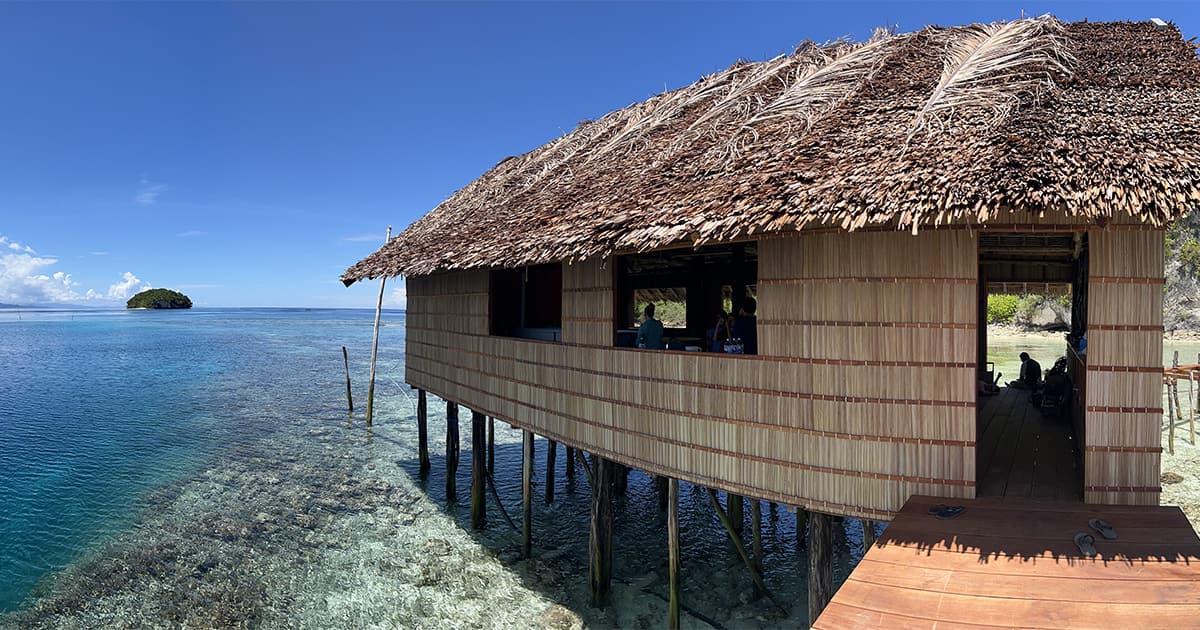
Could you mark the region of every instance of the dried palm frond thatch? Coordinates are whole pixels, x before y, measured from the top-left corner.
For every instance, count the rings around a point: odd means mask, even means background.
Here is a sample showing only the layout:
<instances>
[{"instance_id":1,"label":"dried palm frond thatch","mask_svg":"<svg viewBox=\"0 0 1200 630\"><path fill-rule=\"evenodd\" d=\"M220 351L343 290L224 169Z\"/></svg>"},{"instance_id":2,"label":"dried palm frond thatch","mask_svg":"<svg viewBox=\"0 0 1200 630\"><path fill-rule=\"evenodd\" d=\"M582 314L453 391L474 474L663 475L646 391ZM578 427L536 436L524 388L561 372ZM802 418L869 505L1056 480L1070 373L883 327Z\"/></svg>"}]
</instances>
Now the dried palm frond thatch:
<instances>
[{"instance_id":1,"label":"dried palm frond thatch","mask_svg":"<svg viewBox=\"0 0 1200 630\"><path fill-rule=\"evenodd\" d=\"M1048 15L1005 23L976 24L945 32L946 51L941 79L916 117L909 139L922 130L932 134L946 131L955 112L961 109L972 108L986 111L993 126L1001 121L1019 104L1024 95L1036 96L1055 87L1054 73L1070 74L1069 65L1073 60L1067 48L1062 25L1054 17Z\"/></svg>"}]
</instances>

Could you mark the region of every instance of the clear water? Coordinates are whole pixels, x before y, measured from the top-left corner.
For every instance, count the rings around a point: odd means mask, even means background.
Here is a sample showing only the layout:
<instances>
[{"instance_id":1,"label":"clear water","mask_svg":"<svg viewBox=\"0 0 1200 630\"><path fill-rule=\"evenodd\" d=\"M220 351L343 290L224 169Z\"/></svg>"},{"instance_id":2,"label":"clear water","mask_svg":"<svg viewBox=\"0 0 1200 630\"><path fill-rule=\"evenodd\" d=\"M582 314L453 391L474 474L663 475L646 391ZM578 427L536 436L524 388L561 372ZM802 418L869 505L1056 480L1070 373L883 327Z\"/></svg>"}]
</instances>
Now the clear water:
<instances>
[{"instance_id":1,"label":"clear water","mask_svg":"<svg viewBox=\"0 0 1200 630\"><path fill-rule=\"evenodd\" d=\"M445 413L443 401L430 397L431 474L423 480L416 469L415 393L403 384L403 313L386 312L381 338L375 426L368 432L362 421L373 315L370 311L196 309L185 312L0 312L0 354L5 359L0 387L0 627L202 626L253 627L407 626L506 627L582 622L593 626L658 627L666 615L665 521L651 480L636 471L615 507L614 605L602 611L588 606L587 535L590 492L583 472L566 479L564 449L558 450L556 501L534 504L534 560L519 559L520 540L489 497L489 526L480 533L469 528L470 414L463 410L458 506L445 501ZM805 556L797 544L795 516L781 507L763 506L766 580L785 611L754 595L749 577L720 526L703 488L681 487L685 627L804 627ZM501 502L515 519L520 519L520 433L498 422L495 478ZM847 518L836 527L836 579L843 580L862 552L860 524ZM346 412L341 345L348 346L357 409L349 420ZM544 495L546 441L538 440L534 495Z\"/></svg>"}]
</instances>

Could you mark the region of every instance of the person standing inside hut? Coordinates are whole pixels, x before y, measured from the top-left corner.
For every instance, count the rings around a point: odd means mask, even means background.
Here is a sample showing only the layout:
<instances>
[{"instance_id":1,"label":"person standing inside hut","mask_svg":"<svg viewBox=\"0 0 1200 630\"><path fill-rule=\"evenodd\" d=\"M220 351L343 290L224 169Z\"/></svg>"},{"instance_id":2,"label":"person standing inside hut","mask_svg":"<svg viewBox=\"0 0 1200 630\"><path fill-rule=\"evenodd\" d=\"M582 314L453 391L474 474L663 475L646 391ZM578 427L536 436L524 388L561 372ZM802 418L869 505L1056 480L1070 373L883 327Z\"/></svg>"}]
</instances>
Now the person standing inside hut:
<instances>
[{"instance_id":1,"label":"person standing inside hut","mask_svg":"<svg viewBox=\"0 0 1200 630\"><path fill-rule=\"evenodd\" d=\"M644 310L644 319L639 327L636 342L637 348L654 349L664 349L663 340L663 324L654 318L655 312L655 305L652 303L648 303Z\"/></svg>"},{"instance_id":2,"label":"person standing inside hut","mask_svg":"<svg viewBox=\"0 0 1200 630\"><path fill-rule=\"evenodd\" d=\"M747 297L743 301L738 311L738 315L733 325L732 332L733 337L741 340L744 354L757 355L757 349L756 299Z\"/></svg>"}]
</instances>

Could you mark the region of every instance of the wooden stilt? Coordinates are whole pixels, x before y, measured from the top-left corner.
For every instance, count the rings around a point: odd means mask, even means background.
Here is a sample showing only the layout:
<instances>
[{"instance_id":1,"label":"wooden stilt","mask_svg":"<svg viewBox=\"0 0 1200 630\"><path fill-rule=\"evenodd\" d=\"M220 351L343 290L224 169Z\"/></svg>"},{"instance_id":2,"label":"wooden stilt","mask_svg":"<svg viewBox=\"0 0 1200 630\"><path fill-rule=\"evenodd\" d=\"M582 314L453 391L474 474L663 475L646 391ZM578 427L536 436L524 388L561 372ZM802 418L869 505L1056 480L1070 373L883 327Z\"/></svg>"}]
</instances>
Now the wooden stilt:
<instances>
[{"instance_id":1,"label":"wooden stilt","mask_svg":"<svg viewBox=\"0 0 1200 630\"><path fill-rule=\"evenodd\" d=\"M1174 446L1173 446L1175 427L1175 411L1173 405L1173 400L1171 394L1171 381L1166 381L1167 391L1168 412L1167 417L1169 427L1168 432L1168 449L1170 455L1174 455Z\"/></svg>"},{"instance_id":2,"label":"wooden stilt","mask_svg":"<svg viewBox=\"0 0 1200 630\"><path fill-rule=\"evenodd\" d=\"M427 407L427 394L425 390L418 390L417 413L418 440L419 460L419 470L422 475L427 474L431 466L428 448Z\"/></svg>"},{"instance_id":3,"label":"wooden stilt","mask_svg":"<svg viewBox=\"0 0 1200 630\"><path fill-rule=\"evenodd\" d=\"M864 555L868 552L875 542L874 522L870 520L865 519L861 520L863 536L863 543Z\"/></svg>"},{"instance_id":4,"label":"wooden stilt","mask_svg":"<svg viewBox=\"0 0 1200 630\"><path fill-rule=\"evenodd\" d=\"M1195 446L1195 408L1193 400L1194 394L1195 373L1190 371L1189 372L1189 386L1188 390L1189 408L1189 424L1190 440L1193 446Z\"/></svg>"},{"instance_id":5,"label":"wooden stilt","mask_svg":"<svg viewBox=\"0 0 1200 630\"><path fill-rule=\"evenodd\" d=\"M796 515L797 549L804 549L807 545L807 535L808 513L804 508L796 508Z\"/></svg>"},{"instance_id":6,"label":"wooden stilt","mask_svg":"<svg viewBox=\"0 0 1200 630\"><path fill-rule=\"evenodd\" d=\"M534 456L534 434L525 429L522 433L522 497L523 501L522 524L522 549L523 557L527 558L531 557L532 502L532 471Z\"/></svg>"},{"instance_id":7,"label":"wooden stilt","mask_svg":"<svg viewBox=\"0 0 1200 630\"><path fill-rule=\"evenodd\" d=\"M595 481L593 472L583 451L578 449L575 449L576 455L581 464L590 485L594 486Z\"/></svg>"},{"instance_id":8,"label":"wooden stilt","mask_svg":"<svg viewBox=\"0 0 1200 630\"><path fill-rule=\"evenodd\" d=\"M557 443L552 440L548 440L546 464L545 495L546 504L553 504L555 488L555 477L556 459Z\"/></svg>"},{"instance_id":9,"label":"wooden stilt","mask_svg":"<svg viewBox=\"0 0 1200 630\"><path fill-rule=\"evenodd\" d=\"M734 544L736 550L750 574L753 581L758 591L766 596L784 613L788 612L769 591L761 574L756 568L746 551L740 535L734 531L730 518L720 504L715 490L709 488L708 492L714 508L721 522Z\"/></svg>"},{"instance_id":10,"label":"wooden stilt","mask_svg":"<svg viewBox=\"0 0 1200 630\"><path fill-rule=\"evenodd\" d=\"M679 491L678 480L671 477L667 482L668 490L665 494L667 499L668 527L668 534L669 604L669 630L676 630L680 629L680 585L679 581L680 563L680 556L678 496Z\"/></svg>"},{"instance_id":11,"label":"wooden stilt","mask_svg":"<svg viewBox=\"0 0 1200 630\"><path fill-rule=\"evenodd\" d=\"M764 572L764 555L762 543L761 526L762 517L761 510L761 503L758 499L750 498L752 537L752 541L751 546L752 556L756 570L761 574Z\"/></svg>"},{"instance_id":12,"label":"wooden stilt","mask_svg":"<svg viewBox=\"0 0 1200 630\"><path fill-rule=\"evenodd\" d=\"M460 446L458 414L458 406L456 402L447 401L446 472L446 496L448 503L457 501L456 479Z\"/></svg>"},{"instance_id":13,"label":"wooden stilt","mask_svg":"<svg viewBox=\"0 0 1200 630\"><path fill-rule=\"evenodd\" d=\"M487 454L487 469L490 474L494 474L495 450L495 417L488 417Z\"/></svg>"},{"instance_id":14,"label":"wooden stilt","mask_svg":"<svg viewBox=\"0 0 1200 630\"><path fill-rule=\"evenodd\" d=\"M575 474L575 449L573 447L567 446L565 449L565 460L566 468L565 472L568 479L573 478Z\"/></svg>"},{"instance_id":15,"label":"wooden stilt","mask_svg":"<svg viewBox=\"0 0 1200 630\"><path fill-rule=\"evenodd\" d=\"M348 404L348 414L353 414L353 401L351 387L351 382L348 365L348 353L346 347L342 346L343 351L345 372L346 389Z\"/></svg>"},{"instance_id":16,"label":"wooden stilt","mask_svg":"<svg viewBox=\"0 0 1200 630\"><path fill-rule=\"evenodd\" d=\"M477 530L482 529L486 526L486 433L485 415L477 411L472 411L472 480L471 489L472 527Z\"/></svg>"},{"instance_id":17,"label":"wooden stilt","mask_svg":"<svg viewBox=\"0 0 1200 630\"><path fill-rule=\"evenodd\" d=\"M832 517L826 514L812 512L809 518L807 555L808 554L808 617L809 625L813 625L833 596L832 546Z\"/></svg>"},{"instance_id":18,"label":"wooden stilt","mask_svg":"<svg viewBox=\"0 0 1200 630\"><path fill-rule=\"evenodd\" d=\"M594 456L595 466L592 494L589 549L589 567L592 602L593 607L603 608L609 604L612 575L612 509L611 502L615 470L612 463L599 456Z\"/></svg>"},{"instance_id":19,"label":"wooden stilt","mask_svg":"<svg viewBox=\"0 0 1200 630\"><path fill-rule=\"evenodd\" d=\"M629 467L622 464L610 461L609 465L613 470L612 474L613 476L614 491L618 494L624 495L627 487L628 476L630 471Z\"/></svg>"},{"instance_id":20,"label":"wooden stilt","mask_svg":"<svg viewBox=\"0 0 1200 630\"><path fill-rule=\"evenodd\" d=\"M655 477L659 511L666 510L668 506L669 496L670 479L664 476L659 475Z\"/></svg>"},{"instance_id":21,"label":"wooden stilt","mask_svg":"<svg viewBox=\"0 0 1200 630\"><path fill-rule=\"evenodd\" d=\"M742 496L731 493L727 493L726 510L735 532L736 531L740 537L744 531L744 504Z\"/></svg>"}]
</instances>

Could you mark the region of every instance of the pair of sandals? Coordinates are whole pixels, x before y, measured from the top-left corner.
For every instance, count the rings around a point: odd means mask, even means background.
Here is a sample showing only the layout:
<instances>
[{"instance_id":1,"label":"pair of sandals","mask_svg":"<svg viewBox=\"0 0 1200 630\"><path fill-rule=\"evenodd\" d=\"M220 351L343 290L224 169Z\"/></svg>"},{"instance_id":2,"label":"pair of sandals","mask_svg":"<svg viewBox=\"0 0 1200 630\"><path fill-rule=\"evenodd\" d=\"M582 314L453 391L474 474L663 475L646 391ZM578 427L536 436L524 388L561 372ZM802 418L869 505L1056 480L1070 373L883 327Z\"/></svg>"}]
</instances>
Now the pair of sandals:
<instances>
[{"instance_id":1,"label":"pair of sandals","mask_svg":"<svg viewBox=\"0 0 1200 630\"><path fill-rule=\"evenodd\" d=\"M1098 552L1095 546L1095 537L1085 532L1080 532L1075 535L1074 540L1076 545L1084 556L1088 558L1092 558L1096 556ZM1104 538L1110 540L1118 539L1117 531L1108 523L1101 519L1094 518L1089 520L1089 526L1097 532Z\"/></svg>"},{"instance_id":2,"label":"pair of sandals","mask_svg":"<svg viewBox=\"0 0 1200 630\"><path fill-rule=\"evenodd\" d=\"M966 511L965 506L950 506L942 504L938 504L929 508L929 514L941 520L949 520L957 517Z\"/></svg>"}]
</instances>

